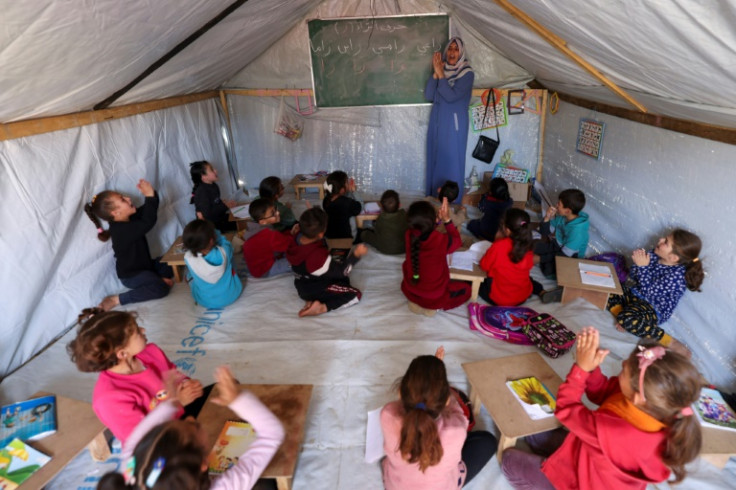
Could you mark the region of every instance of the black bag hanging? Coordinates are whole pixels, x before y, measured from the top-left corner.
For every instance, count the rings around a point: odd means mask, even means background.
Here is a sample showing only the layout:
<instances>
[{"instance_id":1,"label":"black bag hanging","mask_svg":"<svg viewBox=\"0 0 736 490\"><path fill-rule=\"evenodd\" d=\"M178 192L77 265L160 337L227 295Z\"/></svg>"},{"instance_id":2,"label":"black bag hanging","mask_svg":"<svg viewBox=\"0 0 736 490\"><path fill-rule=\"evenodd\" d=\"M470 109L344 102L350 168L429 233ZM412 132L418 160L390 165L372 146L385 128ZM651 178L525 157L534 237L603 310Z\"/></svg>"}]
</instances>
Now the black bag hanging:
<instances>
[{"instance_id":1,"label":"black bag hanging","mask_svg":"<svg viewBox=\"0 0 736 490\"><path fill-rule=\"evenodd\" d=\"M472 156L477 159L486 163L490 164L500 143L500 138L497 125L495 126L497 137L496 141L490 138L481 134L477 143L473 151ZM490 88L490 91L493 103L494 109L496 104L495 97L495 92L493 88ZM485 123L488 107L488 100L486 100L486 106L483 119L481 125Z\"/></svg>"}]
</instances>

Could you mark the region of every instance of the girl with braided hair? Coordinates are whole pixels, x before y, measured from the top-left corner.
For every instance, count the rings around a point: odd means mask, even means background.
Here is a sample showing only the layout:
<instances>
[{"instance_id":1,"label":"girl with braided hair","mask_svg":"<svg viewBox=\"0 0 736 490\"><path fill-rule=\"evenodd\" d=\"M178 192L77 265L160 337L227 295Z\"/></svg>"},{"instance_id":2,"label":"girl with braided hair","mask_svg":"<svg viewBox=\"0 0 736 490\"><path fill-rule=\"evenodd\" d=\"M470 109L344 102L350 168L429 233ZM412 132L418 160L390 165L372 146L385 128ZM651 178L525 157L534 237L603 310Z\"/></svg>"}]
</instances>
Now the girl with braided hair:
<instances>
[{"instance_id":1,"label":"girl with braided hair","mask_svg":"<svg viewBox=\"0 0 736 490\"><path fill-rule=\"evenodd\" d=\"M451 281L446 256L459 248L462 244L459 232L451 221L448 201L445 197L437 213L431 203L424 201L417 201L410 206L407 214L408 228L405 236L406 258L402 267L403 272L402 291L409 301L409 307L412 312L432 316L439 309L448 310L464 304L470 297L471 289L469 284L461 281ZM440 222L445 224L446 234L436 231L438 215Z\"/></svg>"}]
</instances>

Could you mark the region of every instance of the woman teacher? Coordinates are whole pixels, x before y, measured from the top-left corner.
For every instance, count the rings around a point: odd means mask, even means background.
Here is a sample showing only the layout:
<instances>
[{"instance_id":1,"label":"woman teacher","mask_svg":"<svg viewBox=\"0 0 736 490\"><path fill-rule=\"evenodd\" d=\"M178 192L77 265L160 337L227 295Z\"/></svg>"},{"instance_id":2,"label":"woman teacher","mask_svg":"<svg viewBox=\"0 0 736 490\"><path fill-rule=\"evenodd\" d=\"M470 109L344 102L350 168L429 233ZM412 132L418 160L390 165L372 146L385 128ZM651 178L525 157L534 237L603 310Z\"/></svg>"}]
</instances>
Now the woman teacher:
<instances>
[{"instance_id":1,"label":"woman teacher","mask_svg":"<svg viewBox=\"0 0 736 490\"><path fill-rule=\"evenodd\" d=\"M458 183L460 190L458 201L462 198L464 188L466 148L469 122L468 109L473 87L474 73L465 57L464 42L458 37L453 37L448 43L442 56L439 52L434 52L432 77L427 82L424 94L426 100L433 102L428 131L427 150L426 195L434 195L447 179Z\"/></svg>"}]
</instances>

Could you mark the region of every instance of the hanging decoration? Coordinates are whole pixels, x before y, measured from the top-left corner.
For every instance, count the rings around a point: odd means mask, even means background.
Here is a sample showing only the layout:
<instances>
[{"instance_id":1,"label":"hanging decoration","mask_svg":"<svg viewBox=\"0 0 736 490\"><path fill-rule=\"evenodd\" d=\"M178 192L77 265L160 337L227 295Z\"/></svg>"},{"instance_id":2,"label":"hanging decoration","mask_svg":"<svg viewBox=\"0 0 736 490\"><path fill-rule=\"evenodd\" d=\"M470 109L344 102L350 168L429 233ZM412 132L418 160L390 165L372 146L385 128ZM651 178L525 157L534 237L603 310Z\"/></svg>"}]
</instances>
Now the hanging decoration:
<instances>
[{"instance_id":1,"label":"hanging decoration","mask_svg":"<svg viewBox=\"0 0 736 490\"><path fill-rule=\"evenodd\" d=\"M605 123L589 119L580 119L580 123L579 128L576 146L576 150L593 158L599 159L602 145Z\"/></svg>"},{"instance_id":2,"label":"hanging decoration","mask_svg":"<svg viewBox=\"0 0 736 490\"><path fill-rule=\"evenodd\" d=\"M509 90L507 93L507 107L509 115L514 115L523 114L525 109L525 105L524 105L526 98L524 89L517 89L515 90Z\"/></svg>"}]
</instances>

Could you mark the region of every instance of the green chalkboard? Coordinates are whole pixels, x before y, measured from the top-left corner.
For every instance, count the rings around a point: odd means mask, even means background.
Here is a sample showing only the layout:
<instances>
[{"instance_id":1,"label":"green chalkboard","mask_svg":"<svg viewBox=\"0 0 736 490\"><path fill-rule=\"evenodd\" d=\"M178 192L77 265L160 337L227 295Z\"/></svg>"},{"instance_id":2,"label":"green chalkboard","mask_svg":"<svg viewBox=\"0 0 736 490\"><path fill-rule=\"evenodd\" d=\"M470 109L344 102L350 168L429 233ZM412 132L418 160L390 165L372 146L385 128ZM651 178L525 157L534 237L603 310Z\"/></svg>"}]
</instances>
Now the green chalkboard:
<instances>
[{"instance_id":1,"label":"green chalkboard","mask_svg":"<svg viewBox=\"0 0 736 490\"><path fill-rule=\"evenodd\" d=\"M426 103L423 94L426 83L432 72L431 65L433 53L443 49L449 38L449 17L445 15L423 15L367 18L320 19L308 21L313 82L317 107L334 107Z\"/></svg>"}]
</instances>

